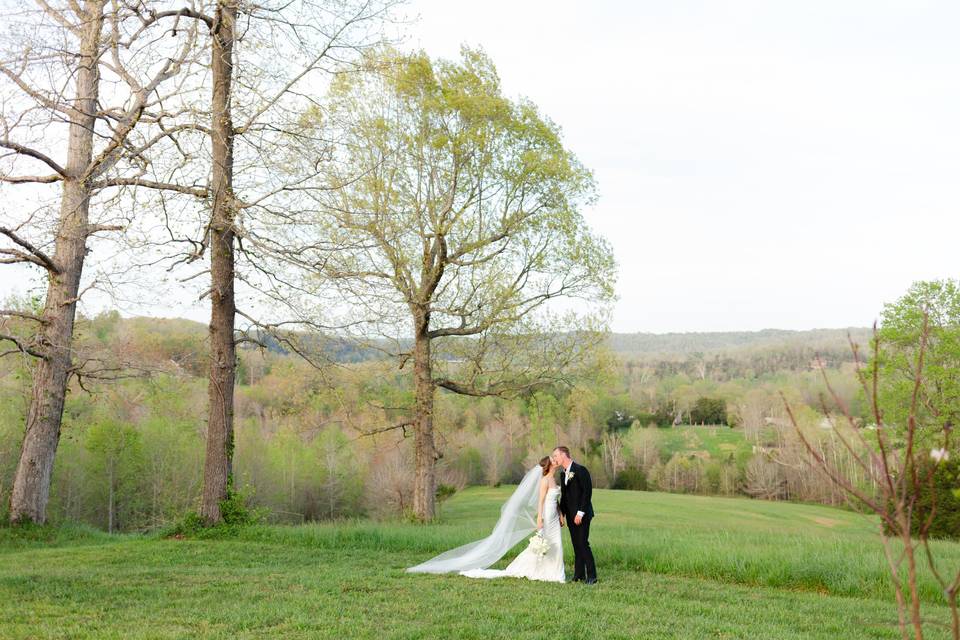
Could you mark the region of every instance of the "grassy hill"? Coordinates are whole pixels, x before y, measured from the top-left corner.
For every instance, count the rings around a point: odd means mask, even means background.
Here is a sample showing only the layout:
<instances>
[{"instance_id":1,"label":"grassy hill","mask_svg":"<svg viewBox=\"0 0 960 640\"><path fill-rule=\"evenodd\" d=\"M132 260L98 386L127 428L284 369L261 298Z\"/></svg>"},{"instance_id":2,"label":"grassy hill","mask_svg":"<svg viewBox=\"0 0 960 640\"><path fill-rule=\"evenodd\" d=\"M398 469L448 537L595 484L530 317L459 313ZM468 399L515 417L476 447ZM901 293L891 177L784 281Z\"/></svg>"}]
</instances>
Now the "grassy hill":
<instances>
[{"instance_id":1,"label":"grassy hill","mask_svg":"<svg viewBox=\"0 0 960 640\"><path fill-rule=\"evenodd\" d=\"M445 502L437 525L361 522L290 527L262 526L198 539L110 536L87 529L23 531L0 530L0 638L179 638L196 637L373 638L896 638L896 614L873 519L824 507L652 493L597 491L595 504L598 514L591 536L602 582L594 587L534 583L518 580L476 581L456 576L409 575L402 570L448 548L487 534L510 487L469 489ZM928 618L944 621L948 618L933 582L925 577L924 590ZM960 559L960 544L942 543L937 550L955 566Z\"/></svg>"},{"instance_id":2,"label":"grassy hill","mask_svg":"<svg viewBox=\"0 0 960 640\"><path fill-rule=\"evenodd\" d=\"M612 351L624 357L654 358L681 358L693 354L743 354L751 351L768 350L790 351L805 348L820 352L838 350L847 353L849 336L862 344L868 343L872 331L868 328L852 327L832 329L792 330L768 329L757 331L664 333L609 333L608 345ZM182 343L171 346L191 349L198 340L204 340L208 331L206 324L182 318L159 318L140 316L123 318L114 312L93 319L94 333L103 339L110 324L137 332L138 337L150 333L156 340L170 342L178 340ZM357 362L385 357L380 349L389 350L397 347L386 341L371 339L370 346L362 347L338 336L296 333L302 347L323 353L337 362ZM258 333L256 337L272 351L289 353L273 336Z\"/></svg>"},{"instance_id":3,"label":"grassy hill","mask_svg":"<svg viewBox=\"0 0 960 640\"><path fill-rule=\"evenodd\" d=\"M810 347L816 349L848 349L850 337L863 344L867 343L871 335L871 329L858 327L848 328L800 330L767 329L758 331L665 333L611 333L609 341L610 347L617 353L636 356L648 355L677 356L698 353L712 353L720 351L743 351L751 349L794 349L798 347Z\"/></svg>"},{"instance_id":4,"label":"grassy hill","mask_svg":"<svg viewBox=\"0 0 960 640\"><path fill-rule=\"evenodd\" d=\"M742 430L721 426L682 425L671 429L649 429L660 449L670 455L675 453L688 454L697 454L714 459L725 459L732 455L735 459L750 453L752 444L746 440Z\"/></svg>"}]
</instances>

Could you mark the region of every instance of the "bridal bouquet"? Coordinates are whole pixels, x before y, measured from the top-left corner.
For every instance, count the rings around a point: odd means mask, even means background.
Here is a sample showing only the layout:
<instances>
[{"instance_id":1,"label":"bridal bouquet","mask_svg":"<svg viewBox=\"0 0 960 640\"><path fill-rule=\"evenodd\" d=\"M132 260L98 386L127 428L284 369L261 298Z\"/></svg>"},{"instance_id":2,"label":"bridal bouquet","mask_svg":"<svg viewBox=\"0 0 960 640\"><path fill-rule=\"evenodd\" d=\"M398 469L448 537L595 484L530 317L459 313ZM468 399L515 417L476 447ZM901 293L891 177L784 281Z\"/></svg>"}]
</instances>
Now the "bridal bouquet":
<instances>
[{"instance_id":1,"label":"bridal bouquet","mask_svg":"<svg viewBox=\"0 0 960 640\"><path fill-rule=\"evenodd\" d=\"M539 530L536 534L529 539L529 544L528 548L536 555L542 557L546 555L550 546Z\"/></svg>"}]
</instances>

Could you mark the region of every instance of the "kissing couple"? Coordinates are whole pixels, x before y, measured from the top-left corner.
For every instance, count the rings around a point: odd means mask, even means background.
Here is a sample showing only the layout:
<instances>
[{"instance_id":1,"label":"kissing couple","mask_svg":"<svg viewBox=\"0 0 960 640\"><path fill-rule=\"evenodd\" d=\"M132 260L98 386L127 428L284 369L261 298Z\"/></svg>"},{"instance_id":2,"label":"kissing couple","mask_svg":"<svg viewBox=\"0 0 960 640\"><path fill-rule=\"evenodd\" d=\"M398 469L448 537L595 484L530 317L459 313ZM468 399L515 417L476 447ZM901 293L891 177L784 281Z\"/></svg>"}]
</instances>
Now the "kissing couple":
<instances>
[{"instance_id":1,"label":"kissing couple","mask_svg":"<svg viewBox=\"0 0 960 640\"><path fill-rule=\"evenodd\" d=\"M483 539L452 549L406 571L418 573L441 573L456 572L471 578L515 577L541 581L565 582L565 574L561 528L568 526L575 559L572 582L597 583L596 568L589 542L590 525L594 515L592 504L592 484L589 470L573 460L567 446L559 446L527 472L517 488L501 509L501 515L490 535ZM488 569L512 548L531 533L528 546L503 570Z\"/></svg>"}]
</instances>

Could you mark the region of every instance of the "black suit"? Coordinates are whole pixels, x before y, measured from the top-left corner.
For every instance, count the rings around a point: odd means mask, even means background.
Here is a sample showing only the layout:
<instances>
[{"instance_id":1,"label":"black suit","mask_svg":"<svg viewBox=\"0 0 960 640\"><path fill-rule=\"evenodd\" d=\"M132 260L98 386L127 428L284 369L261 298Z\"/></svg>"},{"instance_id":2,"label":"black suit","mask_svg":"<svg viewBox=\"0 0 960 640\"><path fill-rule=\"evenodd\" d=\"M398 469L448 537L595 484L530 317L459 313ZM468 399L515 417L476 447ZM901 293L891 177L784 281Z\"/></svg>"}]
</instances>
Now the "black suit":
<instances>
[{"instance_id":1,"label":"black suit","mask_svg":"<svg viewBox=\"0 0 960 640\"><path fill-rule=\"evenodd\" d=\"M566 519L570 532L575 558L574 581L584 580L591 582L596 580L596 571L594 558L589 543L589 529L594 513L591 501L592 493L592 481L588 470L583 466L573 462L570 469L574 476L567 483L564 469L560 469L560 481L561 491L560 508ZM579 510L584 514L580 525L575 524L575 516Z\"/></svg>"}]
</instances>

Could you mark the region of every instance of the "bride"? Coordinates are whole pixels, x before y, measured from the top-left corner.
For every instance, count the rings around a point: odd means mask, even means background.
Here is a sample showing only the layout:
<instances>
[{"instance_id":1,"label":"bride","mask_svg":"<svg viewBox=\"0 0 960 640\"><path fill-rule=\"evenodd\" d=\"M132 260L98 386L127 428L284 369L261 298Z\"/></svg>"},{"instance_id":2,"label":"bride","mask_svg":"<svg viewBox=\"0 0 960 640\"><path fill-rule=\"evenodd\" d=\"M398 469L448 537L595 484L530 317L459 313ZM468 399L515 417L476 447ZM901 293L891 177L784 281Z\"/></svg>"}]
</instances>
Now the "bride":
<instances>
[{"instance_id":1,"label":"bride","mask_svg":"<svg viewBox=\"0 0 960 640\"><path fill-rule=\"evenodd\" d=\"M518 577L542 581L565 582L561 529L564 523L557 505L560 491L553 474L557 467L549 456L540 460L539 464L529 470L515 491L501 509L501 515L492 532L487 538L447 551L421 564L408 568L407 572L437 573L458 572L464 576L477 578ZM537 534L530 538L530 544L503 570L487 569L535 529Z\"/></svg>"}]
</instances>

